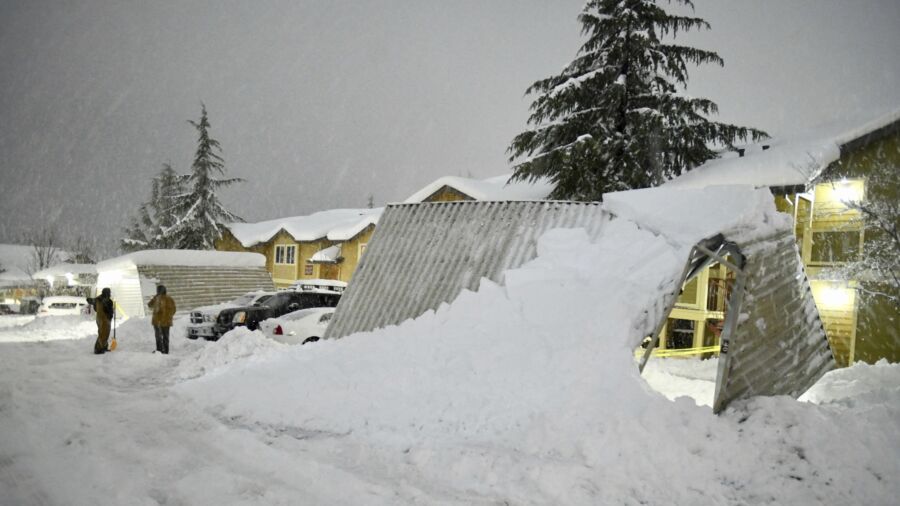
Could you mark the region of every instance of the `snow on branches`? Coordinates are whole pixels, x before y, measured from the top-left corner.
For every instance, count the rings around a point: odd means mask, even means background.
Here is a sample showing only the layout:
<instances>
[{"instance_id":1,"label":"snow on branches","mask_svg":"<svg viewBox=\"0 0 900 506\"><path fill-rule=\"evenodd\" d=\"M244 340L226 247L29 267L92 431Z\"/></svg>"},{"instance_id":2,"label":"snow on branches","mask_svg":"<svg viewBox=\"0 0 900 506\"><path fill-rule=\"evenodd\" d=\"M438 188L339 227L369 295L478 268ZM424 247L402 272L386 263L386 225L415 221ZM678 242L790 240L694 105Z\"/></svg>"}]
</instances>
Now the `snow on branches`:
<instances>
[{"instance_id":1,"label":"snow on branches","mask_svg":"<svg viewBox=\"0 0 900 506\"><path fill-rule=\"evenodd\" d=\"M653 0L590 0L579 17L587 39L576 57L560 74L535 82L526 92L537 96L531 107L530 129L515 137L509 148L511 162L517 161L513 179L533 181L546 176L557 186L550 198L598 200L604 192L646 187L659 184L716 157L715 146L733 147L735 140L759 140L767 137L764 131L709 121L706 116L717 113L717 105L710 100L686 96L682 92L688 80L688 65L724 64L717 53L671 43L679 31L710 28L702 18L670 15ZM690 0L675 0L692 8Z\"/></svg>"}]
</instances>

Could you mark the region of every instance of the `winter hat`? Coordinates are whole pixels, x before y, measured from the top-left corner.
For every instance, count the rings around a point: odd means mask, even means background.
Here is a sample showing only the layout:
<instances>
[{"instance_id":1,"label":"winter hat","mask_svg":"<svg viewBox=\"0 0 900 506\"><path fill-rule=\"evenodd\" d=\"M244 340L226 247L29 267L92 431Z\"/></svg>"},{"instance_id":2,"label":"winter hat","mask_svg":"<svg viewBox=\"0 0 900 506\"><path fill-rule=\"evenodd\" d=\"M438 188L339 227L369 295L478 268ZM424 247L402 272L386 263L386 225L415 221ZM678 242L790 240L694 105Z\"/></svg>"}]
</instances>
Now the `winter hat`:
<instances>
[{"instance_id":1,"label":"winter hat","mask_svg":"<svg viewBox=\"0 0 900 506\"><path fill-rule=\"evenodd\" d=\"M100 294L108 297L111 295L111 291L110 288L103 288Z\"/></svg>"},{"instance_id":2,"label":"winter hat","mask_svg":"<svg viewBox=\"0 0 900 506\"><path fill-rule=\"evenodd\" d=\"M158 285L157 288L157 294L166 294L167 292L166 287L163 285Z\"/></svg>"}]
</instances>

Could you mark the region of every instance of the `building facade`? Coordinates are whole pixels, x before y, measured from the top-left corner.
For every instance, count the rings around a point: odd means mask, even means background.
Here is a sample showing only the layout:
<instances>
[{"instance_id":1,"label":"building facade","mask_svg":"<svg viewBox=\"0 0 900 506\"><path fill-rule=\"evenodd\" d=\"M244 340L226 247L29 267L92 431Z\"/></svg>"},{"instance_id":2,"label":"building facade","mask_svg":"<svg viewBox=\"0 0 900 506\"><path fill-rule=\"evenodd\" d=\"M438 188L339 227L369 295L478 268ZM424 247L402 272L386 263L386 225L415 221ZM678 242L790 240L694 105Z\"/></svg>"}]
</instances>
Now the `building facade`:
<instances>
[{"instance_id":1,"label":"building facade","mask_svg":"<svg viewBox=\"0 0 900 506\"><path fill-rule=\"evenodd\" d=\"M887 220L889 229L897 230L897 204L900 200L900 114L892 113L859 128L851 128L820 141L793 150L797 156L790 156L791 146L781 146L783 153L764 147L756 152L761 161L754 161L752 155L731 160L718 160L670 183L674 187L695 188L733 182L770 187L778 210L789 214L794 218L797 246L836 361L842 367L857 361L873 362L883 358L893 362L900 361L900 296L897 292L897 260L879 272L867 266L873 255L888 258L900 254L879 221ZM706 355L718 352L717 334L727 308L717 304L721 293L730 290L730 277L725 267L716 265L687 284L660 338L659 355ZM868 215L860 210L860 204L894 203L880 208L883 216Z\"/></svg>"}]
</instances>

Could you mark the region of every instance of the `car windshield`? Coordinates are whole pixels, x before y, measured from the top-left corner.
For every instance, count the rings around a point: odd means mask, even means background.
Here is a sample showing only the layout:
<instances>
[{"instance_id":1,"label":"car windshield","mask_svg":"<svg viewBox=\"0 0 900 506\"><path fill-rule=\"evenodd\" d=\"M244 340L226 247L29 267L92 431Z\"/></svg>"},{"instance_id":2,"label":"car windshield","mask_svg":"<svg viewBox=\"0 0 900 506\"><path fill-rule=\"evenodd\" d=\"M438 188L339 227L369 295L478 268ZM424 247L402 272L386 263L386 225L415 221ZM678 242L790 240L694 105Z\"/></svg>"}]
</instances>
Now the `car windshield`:
<instances>
[{"instance_id":1,"label":"car windshield","mask_svg":"<svg viewBox=\"0 0 900 506\"><path fill-rule=\"evenodd\" d=\"M245 306L250 304L253 300L255 296L254 294L247 294L240 296L233 300L231 304L238 306Z\"/></svg>"},{"instance_id":2,"label":"car windshield","mask_svg":"<svg viewBox=\"0 0 900 506\"><path fill-rule=\"evenodd\" d=\"M260 297L252 304L255 306L259 306L261 305L271 298L272 298L272 295L265 295Z\"/></svg>"},{"instance_id":3,"label":"car windshield","mask_svg":"<svg viewBox=\"0 0 900 506\"><path fill-rule=\"evenodd\" d=\"M270 308L276 308L284 304L289 300L290 294L288 293L280 293L270 297L260 305Z\"/></svg>"}]
</instances>

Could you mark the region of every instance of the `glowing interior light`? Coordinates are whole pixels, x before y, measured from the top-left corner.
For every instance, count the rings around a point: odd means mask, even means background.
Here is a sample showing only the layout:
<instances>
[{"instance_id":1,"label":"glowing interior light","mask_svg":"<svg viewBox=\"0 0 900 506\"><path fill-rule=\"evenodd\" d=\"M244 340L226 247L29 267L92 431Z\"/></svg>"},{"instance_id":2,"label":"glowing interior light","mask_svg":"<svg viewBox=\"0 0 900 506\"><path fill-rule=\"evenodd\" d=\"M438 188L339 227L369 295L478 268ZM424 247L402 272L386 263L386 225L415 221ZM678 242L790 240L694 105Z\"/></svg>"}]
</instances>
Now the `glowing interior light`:
<instances>
[{"instance_id":1,"label":"glowing interior light","mask_svg":"<svg viewBox=\"0 0 900 506\"><path fill-rule=\"evenodd\" d=\"M857 202L861 200L862 196L862 185L856 184L852 181L843 180L837 183L834 183L833 195L835 200L846 203L849 202Z\"/></svg>"},{"instance_id":2,"label":"glowing interior light","mask_svg":"<svg viewBox=\"0 0 900 506\"><path fill-rule=\"evenodd\" d=\"M819 293L819 297L817 298L823 307L832 308L847 308L852 306L853 302L853 290L846 288L829 286L822 289Z\"/></svg>"},{"instance_id":3,"label":"glowing interior light","mask_svg":"<svg viewBox=\"0 0 900 506\"><path fill-rule=\"evenodd\" d=\"M67 280L68 286L74 286L75 284L75 278L74 274L70 273L66 273L65 276Z\"/></svg>"}]
</instances>

